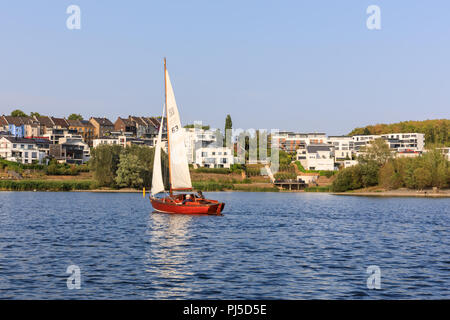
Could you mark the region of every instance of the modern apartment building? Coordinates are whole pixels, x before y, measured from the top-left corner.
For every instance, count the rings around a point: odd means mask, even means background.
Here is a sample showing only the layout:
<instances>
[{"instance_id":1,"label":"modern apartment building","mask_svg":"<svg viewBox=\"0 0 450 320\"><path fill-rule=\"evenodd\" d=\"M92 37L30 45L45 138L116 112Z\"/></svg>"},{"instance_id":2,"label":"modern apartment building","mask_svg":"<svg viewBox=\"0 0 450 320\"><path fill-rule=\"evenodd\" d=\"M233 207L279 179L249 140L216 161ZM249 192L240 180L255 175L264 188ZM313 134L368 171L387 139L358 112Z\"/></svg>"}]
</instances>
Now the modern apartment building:
<instances>
[{"instance_id":1,"label":"modern apartment building","mask_svg":"<svg viewBox=\"0 0 450 320\"><path fill-rule=\"evenodd\" d=\"M424 150L425 139L425 135L421 133L393 133L389 134L384 134L380 136L388 143L391 150L395 150L397 152L406 152L410 151L423 152Z\"/></svg>"},{"instance_id":2,"label":"modern apartment building","mask_svg":"<svg viewBox=\"0 0 450 320\"><path fill-rule=\"evenodd\" d=\"M232 152L231 148L223 147L216 147L211 146L207 147L203 147L196 149L196 155L194 163L201 167L214 168L229 168L234 162L233 152Z\"/></svg>"},{"instance_id":3,"label":"modern apartment building","mask_svg":"<svg viewBox=\"0 0 450 320\"><path fill-rule=\"evenodd\" d=\"M279 148L285 152L294 153L299 149L304 149L307 145L312 144L319 144L326 143L327 138L325 133L298 133L286 131L280 131L279 133L273 134L271 138L273 143L278 143Z\"/></svg>"},{"instance_id":4,"label":"modern apartment building","mask_svg":"<svg viewBox=\"0 0 450 320\"><path fill-rule=\"evenodd\" d=\"M329 136L328 139L328 144L332 145L334 148L334 153L335 161L348 160L352 159L352 157L355 151L354 142L353 138L350 136Z\"/></svg>"},{"instance_id":5,"label":"modern apartment building","mask_svg":"<svg viewBox=\"0 0 450 320\"><path fill-rule=\"evenodd\" d=\"M199 128L183 128L184 132L186 150L188 161L188 163L196 163L197 150L201 148L217 147L217 139L216 132L210 130L206 130Z\"/></svg>"},{"instance_id":6,"label":"modern apartment building","mask_svg":"<svg viewBox=\"0 0 450 320\"><path fill-rule=\"evenodd\" d=\"M38 146L34 139L8 136L4 136L0 138L0 157L5 159L9 161L17 162L25 164L38 163L42 163L46 155L45 152L41 151Z\"/></svg>"}]
</instances>

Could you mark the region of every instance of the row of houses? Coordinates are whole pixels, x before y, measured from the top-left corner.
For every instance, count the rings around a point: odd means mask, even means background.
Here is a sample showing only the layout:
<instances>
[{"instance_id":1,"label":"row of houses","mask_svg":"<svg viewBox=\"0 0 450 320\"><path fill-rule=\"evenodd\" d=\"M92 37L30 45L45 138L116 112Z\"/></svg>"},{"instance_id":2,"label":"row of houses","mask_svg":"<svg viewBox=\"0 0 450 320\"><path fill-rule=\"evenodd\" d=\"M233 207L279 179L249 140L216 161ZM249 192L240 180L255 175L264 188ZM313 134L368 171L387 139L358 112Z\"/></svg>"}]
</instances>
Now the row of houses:
<instances>
[{"instance_id":1,"label":"row of houses","mask_svg":"<svg viewBox=\"0 0 450 320\"><path fill-rule=\"evenodd\" d=\"M31 137L38 137L42 136L52 129L66 129L76 131L88 145L93 146L93 140L107 136L112 132L127 132L138 138L152 138L156 136L160 125L160 118L130 116L127 118L118 117L115 123L104 117L92 117L88 120L70 120L63 118L59 118L48 116L38 116L20 117L6 116L0 116L0 131L6 132L13 136L22 138Z\"/></svg>"}]
</instances>

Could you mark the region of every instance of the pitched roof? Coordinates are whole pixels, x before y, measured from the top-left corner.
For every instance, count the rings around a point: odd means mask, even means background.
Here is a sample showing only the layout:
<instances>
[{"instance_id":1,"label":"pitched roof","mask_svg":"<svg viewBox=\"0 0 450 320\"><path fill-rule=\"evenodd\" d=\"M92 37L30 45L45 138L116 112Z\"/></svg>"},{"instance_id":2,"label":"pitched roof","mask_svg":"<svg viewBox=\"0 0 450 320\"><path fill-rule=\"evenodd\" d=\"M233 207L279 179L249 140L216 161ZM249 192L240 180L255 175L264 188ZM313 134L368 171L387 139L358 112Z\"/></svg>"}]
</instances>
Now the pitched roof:
<instances>
[{"instance_id":1,"label":"pitched roof","mask_svg":"<svg viewBox=\"0 0 450 320\"><path fill-rule=\"evenodd\" d=\"M68 122L70 126L83 126L83 125L80 120L72 120L68 119L67 122Z\"/></svg>"},{"instance_id":2,"label":"pitched roof","mask_svg":"<svg viewBox=\"0 0 450 320\"><path fill-rule=\"evenodd\" d=\"M22 117L8 116L4 116L4 118L8 124L12 124L16 126L20 126L26 124L28 119L28 117Z\"/></svg>"},{"instance_id":3,"label":"pitched roof","mask_svg":"<svg viewBox=\"0 0 450 320\"><path fill-rule=\"evenodd\" d=\"M116 122L120 120L126 125L124 126L135 126L134 120L133 122L131 119L118 117L118 120L117 118Z\"/></svg>"},{"instance_id":4,"label":"pitched roof","mask_svg":"<svg viewBox=\"0 0 450 320\"><path fill-rule=\"evenodd\" d=\"M66 119L62 118L58 118L52 117L51 118L56 126L67 127L65 128L69 127L69 124Z\"/></svg>"},{"instance_id":5,"label":"pitched roof","mask_svg":"<svg viewBox=\"0 0 450 320\"><path fill-rule=\"evenodd\" d=\"M93 119L101 126L114 126L114 125L109 119L105 118L95 117L90 118Z\"/></svg>"},{"instance_id":6,"label":"pitched roof","mask_svg":"<svg viewBox=\"0 0 450 320\"><path fill-rule=\"evenodd\" d=\"M42 125L48 128L50 128L54 126L55 125L53 121L50 117L46 116L41 116L39 117L35 117L39 122Z\"/></svg>"},{"instance_id":7,"label":"pitched roof","mask_svg":"<svg viewBox=\"0 0 450 320\"><path fill-rule=\"evenodd\" d=\"M133 121L139 126L145 126L149 125L145 122L145 120L140 117L134 116L129 116L129 119Z\"/></svg>"}]
</instances>

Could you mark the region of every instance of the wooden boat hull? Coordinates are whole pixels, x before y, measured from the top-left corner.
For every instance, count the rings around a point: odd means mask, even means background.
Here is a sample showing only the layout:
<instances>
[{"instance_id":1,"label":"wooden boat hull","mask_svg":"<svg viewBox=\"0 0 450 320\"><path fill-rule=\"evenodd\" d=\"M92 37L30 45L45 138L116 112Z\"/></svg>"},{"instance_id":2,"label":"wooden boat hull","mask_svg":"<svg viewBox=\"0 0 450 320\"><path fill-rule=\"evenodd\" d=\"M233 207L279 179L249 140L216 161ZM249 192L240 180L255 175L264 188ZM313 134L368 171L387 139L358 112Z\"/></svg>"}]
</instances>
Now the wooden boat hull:
<instances>
[{"instance_id":1,"label":"wooden boat hull","mask_svg":"<svg viewBox=\"0 0 450 320\"><path fill-rule=\"evenodd\" d=\"M168 197L164 198L158 198L150 197L151 204L156 211L165 213L182 214L195 214L216 215L220 215L224 208L225 204L217 201L208 199L200 200L193 202L188 202L182 205L182 201L178 201Z\"/></svg>"}]
</instances>

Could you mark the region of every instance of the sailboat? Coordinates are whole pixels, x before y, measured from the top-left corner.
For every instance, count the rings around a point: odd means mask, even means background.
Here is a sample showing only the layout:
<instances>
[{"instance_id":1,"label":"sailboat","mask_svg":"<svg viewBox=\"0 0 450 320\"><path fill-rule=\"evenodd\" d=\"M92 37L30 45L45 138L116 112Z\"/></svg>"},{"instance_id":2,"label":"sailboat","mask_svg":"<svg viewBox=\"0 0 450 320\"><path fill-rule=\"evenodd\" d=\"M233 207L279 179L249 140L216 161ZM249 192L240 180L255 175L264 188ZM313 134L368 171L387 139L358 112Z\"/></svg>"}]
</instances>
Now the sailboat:
<instances>
[{"instance_id":1,"label":"sailboat","mask_svg":"<svg viewBox=\"0 0 450 320\"><path fill-rule=\"evenodd\" d=\"M199 214L220 215L223 209L225 204L218 201L196 196L194 194L184 193L193 190L191 180L186 152L185 143L184 132L181 124L179 112L177 107L174 93L166 65L166 58L164 60L165 100L155 151L150 201L154 209L158 212L180 214ZM162 133L163 129L164 112L167 114L167 135L169 166L170 189L166 192L163 180L161 164ZM163 194L163 196L157 197L158 194ZM183 192L176 194L173 192Z\"/></svg>"}]
</instances>

